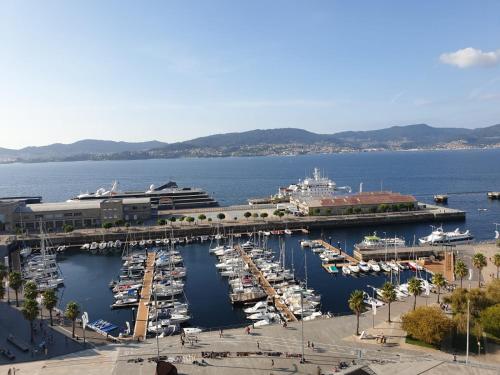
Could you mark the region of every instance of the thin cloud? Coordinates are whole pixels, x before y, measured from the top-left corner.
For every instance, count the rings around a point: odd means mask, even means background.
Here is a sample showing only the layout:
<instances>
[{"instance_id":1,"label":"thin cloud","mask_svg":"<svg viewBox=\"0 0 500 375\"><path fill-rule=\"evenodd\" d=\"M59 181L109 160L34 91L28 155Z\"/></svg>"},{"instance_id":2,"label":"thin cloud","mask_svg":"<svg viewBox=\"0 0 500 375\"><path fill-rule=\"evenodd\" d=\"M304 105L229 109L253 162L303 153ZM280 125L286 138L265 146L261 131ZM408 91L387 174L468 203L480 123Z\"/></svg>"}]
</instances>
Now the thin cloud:
<instances>
[{"instance_id":1,"label":"thin cloud","mask_svg":"<svg viewBox=\"0 0 500 375\"><path fill-rule=\"evenodd\" d=\"M467 48L461 49L454 52L450 52L441 54L439 59L442 63L459 67L460 68L467 68L476 66L481 67L496 66L500 61L500 50L485 52L479 49L469 47Z\"/></svg>"},{"instance_id":2,"label":"thin cloud","mask_svg":"<svg viewBox=\"0 0 500 375\"><path fill-rule=\"evenodd\" d=\"M261 100L239 101L233 101L229 102L221 103L222 105L227 107L242 108L256 108L279 107L295 107L324 108L333 107L337 106L338 102L331 100L320 100L298 99L290 99L288 100Z\"/></svg>"}]
</instances>

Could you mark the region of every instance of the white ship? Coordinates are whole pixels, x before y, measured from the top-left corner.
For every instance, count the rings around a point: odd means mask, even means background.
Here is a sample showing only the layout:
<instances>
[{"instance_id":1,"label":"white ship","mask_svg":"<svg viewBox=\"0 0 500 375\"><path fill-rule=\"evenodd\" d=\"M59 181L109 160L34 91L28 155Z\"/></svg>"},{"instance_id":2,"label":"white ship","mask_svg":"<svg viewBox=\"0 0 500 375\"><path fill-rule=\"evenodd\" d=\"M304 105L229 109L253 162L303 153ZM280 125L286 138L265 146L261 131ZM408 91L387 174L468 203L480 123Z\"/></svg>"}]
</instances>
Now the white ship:
<instances>
[{"instance_id":1,"label":"white ship","mask_svg":"<svg viewBox=\"0 0 500 375\"><path fill-rule=\"evenodd\" d=\"M313 177L307 177L303 180L299 180L298 183L289 185L287 188L280 188L276 198L283 198L295 195L312 196L328 196L332 195L337 191L343 191L349 193L352 191L351 187L347 186L338 187L334 181L322 175L319 168L314 168Z\"/></svg>"},{"instance_id":2,"label":"white ship","mask_svg":"<svg viewBox=\"0 0 500 375\"><path fill-rule=\"evenodd\" d=\"M433 229L430 235L423 237L419 239L419 243L423 245L454 244L468 242L474 238L468 229L464 232L460 232L459 228L455 229L455 231L449 232L444 232L443 227Z\"/></svg>"},{"instance_id":3,"label":"white ship","mask_svg":"<svg viewBox=\"0 0 500 375\"><path fill-rule=\"evenodd\" d=\"M355 248L359 250L375 250L387 248L402 247L406 246L405 240L401 238L396 237L390 238L384 238L378 237L375 232L373 235L363 237L365 238L359 244L355 244Z\"/></svg>"}]
</instances>

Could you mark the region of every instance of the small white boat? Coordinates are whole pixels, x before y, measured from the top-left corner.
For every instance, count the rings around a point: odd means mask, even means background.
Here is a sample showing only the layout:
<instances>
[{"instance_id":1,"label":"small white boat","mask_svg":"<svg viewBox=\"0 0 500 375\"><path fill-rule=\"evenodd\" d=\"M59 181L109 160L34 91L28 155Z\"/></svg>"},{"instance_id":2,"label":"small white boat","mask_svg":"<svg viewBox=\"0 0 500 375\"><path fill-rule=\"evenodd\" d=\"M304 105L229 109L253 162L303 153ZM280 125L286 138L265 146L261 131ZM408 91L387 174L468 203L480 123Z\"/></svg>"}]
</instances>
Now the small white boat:
<instances>
[{"instance_id":1,"label":"small white boat","mask_svg":"<svg viewBox=\"0 0 500 375\"><path fill-rule=\"evenodd\" d=\"M90 244L88 243L83 244L80 248L82 250L89 250L90 248Z\"/></svg>"},{"instance_id":2,"label":"small white boat","mask_svg":"<svg viewBox=\"0 0 500 375\"><path fill-rule=\"evenodd\" d=\"M390 272L391 270L391 265L390 267L387 263L383 262L379 262L380 268L385 272Z\"/></svg>"},{"instance_id":3,"label":"small white boat","mask_svg":"<svg viewBox=\"0 0 500 375\"><path fill-rule=\"evenodd\" d=\"M361 260L358 264L359 270L363 272L368 272L370 271L370 267L366 262L362 261Z\"/></svg>"},{"instance_id":4,"label":"small white boat","mask_svg":"<svg viewBox=\"0 0 500 375\"><path fill-rule=\"evenodd\" d=\"M107 245L107 243L103 241L104 242L99 243L98 247L99 247L100 250L102 250L106 249Z\"/></svg>"},{"instance_id":5,"label":"small white boat","mask_svg":"<svg viewBox=\"0 0 500 375\"><path fill-rule=\"evenodd\" d=\"M285 229L284 232L285 234L290 235L292 234L292 231L288 229Z\"/></svg>"},{"instance_id":6,"label":"small white boat","mask_svg":"<svg viewBox=\"0 0 500 375\"><path fill-rule=\"evenodd\" d=\"M368 263L369 266L372 271L376 272L380 272L381 268L375 261L371 260Z\"/></svg>"},{"instance_id":7,"label":"small white boat","mask_svg":"<svg viewBox=\"0 0 500 375\"><path fill-rule=\"evenodd\" d=\"M348 267L352 274L353 273L359 273L360 271L360 269L358 265L354 264L349 264Z\"/></svg>"},{"instance_id":8,"label":"small white boat","mask_svg":"<svg viewBox=\"0 0 500 375\"><path fill-rule=\"evenodd\" d=\"M351 268L350 270L349 266L345 266L343 267L342 268L342 273L345 275L350 275L351 273Z\"/></svg>"}]
</instances>

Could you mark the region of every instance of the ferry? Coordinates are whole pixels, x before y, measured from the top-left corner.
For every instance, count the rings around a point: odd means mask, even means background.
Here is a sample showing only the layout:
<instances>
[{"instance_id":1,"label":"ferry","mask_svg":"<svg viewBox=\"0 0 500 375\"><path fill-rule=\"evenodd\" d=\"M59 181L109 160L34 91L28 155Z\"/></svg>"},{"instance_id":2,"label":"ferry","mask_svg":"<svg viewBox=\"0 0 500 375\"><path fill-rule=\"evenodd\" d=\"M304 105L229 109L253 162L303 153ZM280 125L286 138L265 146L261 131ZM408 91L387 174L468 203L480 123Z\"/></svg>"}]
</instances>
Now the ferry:
<instances>
[{"instance_id":1,"label":"ferry","mask_svg":"<svg viewBox=\"0 0 500 375\"><path fill-rule=\"evenodd\" d=\"M380 238L374 233L373 235L365 236L363 240L359 243L354 245L356 249L361 250L376 250L392 247L390 248L399 247L407 247L404 239L396 237L392 238Z\"/></svg>"},{"instance_id":2,"label":"ferry","mask_svg":"<svg viewBox=\"0 0 500 375\"><path fill-rule=\"evenodd\" d=\"M431 245L450 244L465 243L470 241L474 238L470 231L460 232L459 228L455 229L455 231L449 232L445 232L442 227L433 229L430 235L423 237L418 240L421 245Z\"/></svg>"}]
</instances>

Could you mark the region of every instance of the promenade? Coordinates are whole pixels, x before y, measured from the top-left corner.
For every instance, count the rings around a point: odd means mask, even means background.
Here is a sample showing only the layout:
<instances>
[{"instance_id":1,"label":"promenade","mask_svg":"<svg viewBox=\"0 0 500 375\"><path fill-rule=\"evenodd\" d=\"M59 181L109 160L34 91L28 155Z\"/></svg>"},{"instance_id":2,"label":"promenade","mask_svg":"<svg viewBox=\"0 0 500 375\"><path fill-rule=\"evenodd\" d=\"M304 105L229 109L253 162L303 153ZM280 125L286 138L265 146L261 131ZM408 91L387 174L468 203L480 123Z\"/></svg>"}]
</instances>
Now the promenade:
<instances>
[{"instance_id":1,"label":"promenade","mask_svg":"<svg viewBox=\"0 0 500 375\"><path fill-rule=\"evenodd\" d=\"M421 374L442 375L451 373L458 374L498 374L500 370L499 354L494 347L489 348L490 354L482 355L479 364L475 355L471 354L471 365L466 368L462 352L458 357L458 362L453 362L453 354L404 344L404 333L399 326L400 315L410 309L412 302L411 298L406 301L394 303L391 308L394 323L387 324L387 307L378 308L374 321L370 310L360 317L360 329L375 335L383 333L387 339L387 344L383 345L373 340L362 340L353 336L356 320L353 315L304 322L304 347L306 363L301 363L297 355L302 352L301 322L290 323L287 328L277 325L252 329L250 336L241 328L224 331L223 338L219 337L218 331L205 332L198 335L198 341L182 345L178 336L159 339L160 356L173 360L180 374L318 374L318 367L322 373L332 373L339 361L354 362L347 370L364 367L376 374ZM88 374L111 375L154 374L155 363L149 360L157 357L156 339L150 339L143 343L115 344L70 355L63 358L17 365L20 373L45 375ZM227 353L221 358L205 358L207 366L195 365L192 361L202 361L201 352ZM432 294L428 297L418 297L418 306L435 303L436 296ZM314 343L314 349L307 346L307 341ZM0 366L0 373L8 369Z\"/></svg>"}]
</instances>

